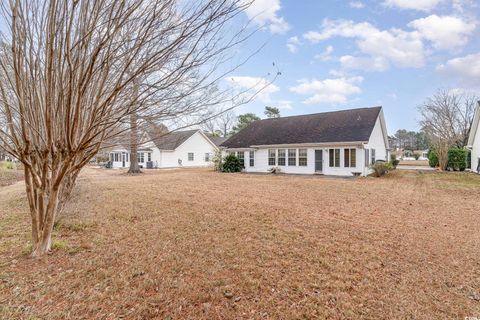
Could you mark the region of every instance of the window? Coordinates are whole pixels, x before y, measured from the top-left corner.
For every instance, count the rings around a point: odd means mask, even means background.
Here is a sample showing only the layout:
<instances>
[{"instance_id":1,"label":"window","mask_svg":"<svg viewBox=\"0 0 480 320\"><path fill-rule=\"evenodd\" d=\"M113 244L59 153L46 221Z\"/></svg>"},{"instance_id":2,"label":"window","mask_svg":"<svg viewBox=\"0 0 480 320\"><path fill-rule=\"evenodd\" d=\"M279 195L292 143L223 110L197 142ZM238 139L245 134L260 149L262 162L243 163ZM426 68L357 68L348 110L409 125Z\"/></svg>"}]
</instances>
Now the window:
<instances>
[{"instance_id":1,"label":"window","mask_svg":"<svg viewBox=\"0 0 480 320\"><path fill-rule=\"evenodd\" d=\"M291 166L296 166L296 149L288 149L288 165Z\"/></svg>"},{"instance_id":2,"label":"window","mask_svg":"<svg viewBox=\"0 0 480 320\"><path fill-rule=\"evenodd\" d=\"M126 158L126 162L130 162L129 161L130 154L128 153L127 152L125 156Z\"/></svg>"},{"instance_id":3,"label":"window","mask_svg":"<svg viewBox=\"0 0 480 320\"><path fill-rule=\"evenodd\" d=\"M344 149L344 167L356 167L356 149L354 148L350 148L352 149Z\"/></svg>"},{"instance_id":4,"label":"window","mask_svg":"<svg viewBox=\"0 0 480 320\"><path fill-rule=\"evenodd\" d=\"M151 162L151 153L147 153L148 160L146 161Z\"/></svg>"},{"instance_id":5,"label":"window","mask_svg":"<svg viewBox=\"0 0 480 320\"><path fill-rule=\"evenodd\" d=\"M376 154L375 149L371 149L371 163L374 164L376 160Z\"/></svg>"},{"instance_id":6,"label":"window","mask_svg":"<svg viewBox=\"0 0 480 320\"><path fill-rule=\"evenodd\" d=\"M275 166L276 164L276 150L274 149L269 149L268 152L268 165Z\"/></svg>"},{"instance_id":7,"label":"window","mask_svg":"<svg viewBox=\"0 0 480 320\"><path fill-rule=\"evenodd\" d=\"M278 166L285 166L286 164L286 153L285 149L278 149Z\"/></svg>"},{"instance_id":8,"label":"window","mask_svg":"<svg viewBox=\"0 0 480 320\"><path fill-rule=\"evenodd\" d=\"M299 166L307 166L307 149L299 149Z\"/></svg>"},{"instance_id":9,"label":"window","mask_svg":"<svg viewBox=\"0 0 480 320\"><path fill-rule=\"evenodd\" d=\"M139 163L143 163L145 159L144 157L144 153L143 152L139 152L138 154L137 152L137 159Z\"/></svg>"},{"instance_id":10,"label":"window","mask_svg":"<svg viewBox=\"0 0 480 320\"><path fill-rule=\"evenodd\" d=\"M114 153L114 161L117 162L119 161L119 153Z\"/></svg>"},{"instance_id":11,"label":"window","mask_svg":"<svg viewBox=\"0 0 480 320\"><path fill-rule=\"evenodd\" d=\"M210 162L210 153L205 153L205 159L204 157L205 162Z\"/></svg>"},{"instance_id":12,"label":"window","mask_svg":"<svg viewBox=\"0 0 480 320\"><path fill-rule=\"evenodd\" d=\"M237 152L237 156L240 161L241 165L244 166L244 153L243 151L241 152Z\"/></svg>"},{"instance_id":13,"label":"window","mask_svg":"<svg viewBox=\"0 0 480 320\"><path fill-rule=\"evenodd\" d=\"M194 153L188 153L188 161L194 161Z\"/></svg>"},{"instance_id":14,"label":"window","mask_svg":"<svg viewBox=\"0 0 480 320\"><path fill-rule=\"evenodd\" d=\"M365 149L365 167L368 167L370 163L369 149Z\"/></svg>"},{"instance_id":15,"label":"window","mask_svg":"<svg viewBox=\"0 0 480 320\"><path fill-rule=\"evenodd\" d=\"M340 167L340 149L329 149L329 166L332 167Z\"/></svg>"},{"instance_id":16,"label":"window","mask_svg":"<svg viewBox=\"0 0 480 320\"><path fill-rule=\"evenodd\" d=\"M255 160L254 159L255 155L255 151L250 151L249 154L249 163L250 167L254 167Z\"/></svg>"}]
</instances>

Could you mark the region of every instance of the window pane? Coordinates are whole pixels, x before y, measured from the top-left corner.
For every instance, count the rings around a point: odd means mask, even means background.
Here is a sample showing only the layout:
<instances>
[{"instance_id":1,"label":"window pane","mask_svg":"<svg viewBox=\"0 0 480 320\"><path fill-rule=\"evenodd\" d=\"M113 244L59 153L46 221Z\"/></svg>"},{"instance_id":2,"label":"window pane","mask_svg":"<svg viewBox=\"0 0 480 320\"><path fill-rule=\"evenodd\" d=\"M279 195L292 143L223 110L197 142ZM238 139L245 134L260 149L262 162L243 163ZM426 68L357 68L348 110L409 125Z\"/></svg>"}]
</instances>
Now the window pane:
<instances>
[{"instance_id":1,"label":"window pane","mask_svg":"<svg viewBox=\"0 0 480 320\"><path fill-rule=\"evenodd\" d=\"M254 151L250 151L249 154L250 163L250 167L254 167L254 156L255 152Z\"/></svg>"},{"instance_id":2,"label":"window pane","mask_svg":"<svg viewBox=\"0 0 480 320\"><path fill-rule=\"evenodd\" d=\"M278 166L285 166L286 162L286 153L285 149L278 149Z\"/></svg>"},{"instance_id":3,"label":"window pane","mask_svg":"<svg viewBox=\"0 0 480 320\"><path fill-rule=\"evenodd\" d=\"M244 153L243 151L241 152L237 152L237 156L240 161L241 165L244 166Z\"/></svg>"},{"instance_id":4,"label":"window pane","mask_svg":"<svg viewBox=\"0 0 480 320\"><path fill-rule=\"evenodd\" d=\"M194 153L188 153L188 161L194 161Z\"/></svg>"},{"instance_id":5,"label":"window pane","mask_svg":"<svg viewBox=\"0 0 480 320\"><path fill-rule=\"evenodd\" d=\"M268 160L268 165L270 165L275 166L276 164L276 150L274 149L269 149L268 151L269 155Z\"/></svg>"},{"instance_id":6,"label":"window pane","mask_svg":"<svg viewBox=\"0 0 480 320\"><path fill-rule=\"evenodd\" d=\"M350 167L350 149L344 149L344 167Z\"/></svg>"},{"instance_id":7,"label":"window pane","mask_svg":"<svg viewBox=\"0 0 480 320\"><path fill-rule=\"evenodd\" d=\"M340 167L340 149L335 149L335 167Z\"/></svg>"},{"instance_id":8,"label":"window pane","mask_svg":"<svg viewBox=\"0 0 480 320\"><path fill-rule=\"evenodd\" d=\"M291 166L296 166L296 149L288 149L288 165Z\"/></svg>"},{"instance_id":9,"label":"window pane","mask_svg":"<svg viewBox=\"0 0 480 320\"><path fill-rule=\"evenodd\" d=\"M350 149L351 159L350 163L350 167L356 167L356 149Z\"/></svg>"},{"instance_id":10,"label":"window pane","mask_svg":"<svg viewBox=\"0 0 480 320\"><path fill-rule=\"evenodd\" d=\"M209 162L210 160L210 154L209 153L205 153L205 162Z\"/></svg>"},{"instance_id":11,"label":"window pane","mask_svg":"<svg viewBox=\"0 0 480 320\"><path fill-rule=\"evenodd\" d=\"M299 149L299 166L307 166L307 149Z\"/></svg>"}]
</instances>

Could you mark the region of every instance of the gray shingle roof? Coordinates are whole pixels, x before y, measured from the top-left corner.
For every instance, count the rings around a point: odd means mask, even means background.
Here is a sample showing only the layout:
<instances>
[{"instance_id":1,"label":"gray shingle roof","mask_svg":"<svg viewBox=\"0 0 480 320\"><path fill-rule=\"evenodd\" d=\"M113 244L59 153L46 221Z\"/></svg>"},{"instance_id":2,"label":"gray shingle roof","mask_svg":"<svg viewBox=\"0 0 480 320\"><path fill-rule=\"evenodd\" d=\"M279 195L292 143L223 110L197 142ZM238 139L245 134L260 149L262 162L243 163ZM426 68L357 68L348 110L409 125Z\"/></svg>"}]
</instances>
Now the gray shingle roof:
<instances>
[{"instance_id":1,"label":"gray shingle roof","mask_svg":"<svg viewBox=\"0 0 480 320\"><path fill-rule=\"evenodd\" d=\"M161 150L174 150L194 134L199 130L188 130L186 131L174 131L166 134L160 137L153 139L153 141L157 148Z\"/></svg>"},{"instance_id":2,"label":"gray shingle roof","mask_svg":"<svg viewBox=\"0 0 480 320\"><path fill-rule=\"evenodd\" d=\"M245 148L257 145L292 144L301 143L323 143L368 141L382 107L372 107L331 112L267 119L255 121L220 145L223 147L230 148Z\"/></svg>"},{"instance_id":3,"label":"gray shingle roof","mask_svg":"<svg viewBox=\"0 0 480 320\"><path fill-rule=\"evenodd\" d=\"M226 137L222 137L214 136L210 134L206 134L209 139L218 147L219 146L229 138Z\"/></svg>"}]
</instances>

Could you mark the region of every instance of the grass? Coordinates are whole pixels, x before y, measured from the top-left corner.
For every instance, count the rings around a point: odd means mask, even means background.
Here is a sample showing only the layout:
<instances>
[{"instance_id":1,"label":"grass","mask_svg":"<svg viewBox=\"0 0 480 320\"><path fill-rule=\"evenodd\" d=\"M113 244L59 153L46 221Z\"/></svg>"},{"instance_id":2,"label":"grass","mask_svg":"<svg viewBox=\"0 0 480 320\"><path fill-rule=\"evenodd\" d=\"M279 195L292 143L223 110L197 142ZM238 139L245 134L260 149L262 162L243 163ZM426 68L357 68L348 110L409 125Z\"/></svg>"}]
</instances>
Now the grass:
<instances>
[{"instance_id":1,"label":"grass","mask_svg":"<svg viewBox=\"0 0 480 320\"><path fill-rule=\"evenodd\" d=\"M149 171L139 176L127 176L120 172L88 169L81 176L74 196L61 221L55 228L53 253L44 260L32 260L25 255L29 240L29 222L22 184L0 188L0 319L69 319L86 318L109 319L310 319L460 319L480 316L480 234L477 229L480 222L480 176L466 173L418 173L411 171L397 171L385 177L348 180L316 177L231 174L221 174L203 170Z\"/></svg>"},{"instance_id":2,"label":"grass","mask_svg":"<svg viewBox=\"0 0 480 320\"><path fill-rule=\"evenodd\" d=\"M19 169L15 163L11 162L4 161L0 161L0 187L6 186L14 183L23 179L23 172Z\"/></svg>"}]
</instances>

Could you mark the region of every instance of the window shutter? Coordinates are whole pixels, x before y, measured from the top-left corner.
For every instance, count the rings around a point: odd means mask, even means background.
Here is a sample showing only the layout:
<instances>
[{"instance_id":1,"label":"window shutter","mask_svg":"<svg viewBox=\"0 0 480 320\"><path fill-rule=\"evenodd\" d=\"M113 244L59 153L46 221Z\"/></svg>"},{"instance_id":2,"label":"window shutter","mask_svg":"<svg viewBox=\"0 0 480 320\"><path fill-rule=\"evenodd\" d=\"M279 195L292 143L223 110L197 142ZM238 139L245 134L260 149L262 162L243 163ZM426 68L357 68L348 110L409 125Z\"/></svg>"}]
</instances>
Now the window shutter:
<instances>
[{"instance_id":1,"label":"window shutter","mask_svg":"<svg viewBox=\"0 0 480 320\"><path fill-rule=\"evenodd\" d=\"M365 149L365 167L368 167L369 165L370 158L369 155L369 149Z\"/></svg>"}]
</instances>

